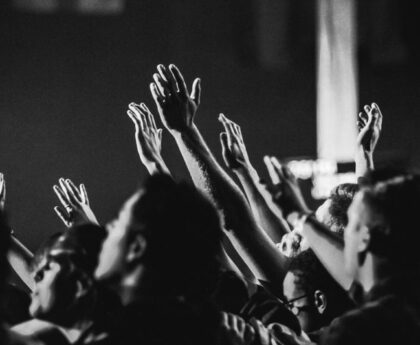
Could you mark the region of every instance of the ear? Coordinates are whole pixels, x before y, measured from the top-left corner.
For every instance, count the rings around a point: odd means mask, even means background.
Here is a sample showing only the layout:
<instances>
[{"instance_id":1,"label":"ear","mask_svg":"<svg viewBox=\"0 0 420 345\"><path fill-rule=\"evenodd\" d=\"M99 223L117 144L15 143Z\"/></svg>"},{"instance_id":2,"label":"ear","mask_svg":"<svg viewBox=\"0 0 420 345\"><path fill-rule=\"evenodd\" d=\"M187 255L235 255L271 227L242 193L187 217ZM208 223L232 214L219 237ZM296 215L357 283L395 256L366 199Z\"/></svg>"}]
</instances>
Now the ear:
<instances>
[{"instance_id":1,"label":"ear","mask_svg":"<svg viewBox=\"0 0 420 345\"><path fill-rule=\"evenodd\" d=\"M147 245L146 239L140 234L138 233L133 236L127 249L126 259L128 263L134 263L140 261L143 256L145 252Z\"/></svg>"},{"instance_id":2,"label":"ear","mask_svg":"<svg viewBox=\"0 0 420 345\"><path fill-rule=\"evenodd\" d=\"M323 314L324 313L327 306L327 299L325 295L322 291L318 290L317 289L314 293L314 302L315 306L319 313L319 314Z\"/></svg>"},{"instance_id":3,"label":"ear","mask_svg":"<svg viewBox=\"0 0 420 345\"><path fill-rule=\"evenodd\" d=\"M78 299L87 295L93 283L91 279L84 275L82 275L76 279L76 292L75 296L77 300Z\"/></svg>"},{"instance_id":4,"label":"ear","mask_svg":"<svg viewBox=\"0 0 420 345\"><path fill-rule=\"evenodd\" d=\"M359 235L358 252L361 253L366 252L368 249L370 244L371 238L370 230L369 227L365 226L363 226L359 231L358 237Z\"/></svg>"}]
</instances>

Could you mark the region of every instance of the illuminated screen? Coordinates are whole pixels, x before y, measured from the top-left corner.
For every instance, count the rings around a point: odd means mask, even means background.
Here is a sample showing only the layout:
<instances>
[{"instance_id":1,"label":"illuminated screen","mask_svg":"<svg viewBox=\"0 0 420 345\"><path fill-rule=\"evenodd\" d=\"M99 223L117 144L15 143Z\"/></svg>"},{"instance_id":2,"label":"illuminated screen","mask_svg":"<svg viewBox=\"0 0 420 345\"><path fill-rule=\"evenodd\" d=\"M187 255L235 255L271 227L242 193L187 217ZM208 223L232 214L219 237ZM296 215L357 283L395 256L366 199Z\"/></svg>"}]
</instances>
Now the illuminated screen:
<instances>
[{"instance_id":1,"label":"illuminated screen","mask_svg":"<svg viewBox=\"0 0 420 345\"><path fill-rule=\"evenodd\" d=\"M60 11L69 11L84 14L120 14L124 9L126 0L12 0L15 8L26 11L42 13L52 13Z\"/></svg>"}]
</instances>

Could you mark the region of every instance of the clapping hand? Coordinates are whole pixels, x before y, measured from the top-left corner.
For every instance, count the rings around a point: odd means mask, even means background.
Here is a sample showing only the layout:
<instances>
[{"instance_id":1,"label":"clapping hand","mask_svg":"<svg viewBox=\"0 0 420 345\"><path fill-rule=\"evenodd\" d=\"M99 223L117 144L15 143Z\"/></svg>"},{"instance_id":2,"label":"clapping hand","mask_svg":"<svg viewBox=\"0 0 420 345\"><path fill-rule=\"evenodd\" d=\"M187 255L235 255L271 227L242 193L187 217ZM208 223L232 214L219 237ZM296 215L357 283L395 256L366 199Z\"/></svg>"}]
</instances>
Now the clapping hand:
<instances>
[{"instance_id":1,"label":"clapping hand","mask_svg":"<svg viewBox=\"0 0 420 345\"><path fill-rule=\"evenodd\" d=\"M265 156L264 160L272 182L272 186L269 190L272 195L274 201L280 208L286 217L295 212L304 213L310 213L309 209L306 205L297 180L290 170L286 166L281 164L275 157L271 157Z\"/></svg>"},{"instance_id":2,"label":"clapping hand","mask_svg":"<svg viewBox=\"0 0 420 345\"><path fill-rule=\"evenodd\" d=\"M191 94L188 90L182 74L175 65L171 65L167 68L161 64L156 67L158 72L153 75L154 82L150 84L152 96L157 106L159 114L164 125L171 131L177 133L181 133L193 127L193 120L200 103L201 85L200 79L196 78L193 83Z\"/></svg>"},{"instance_id":3,"label":"clapping hand","mask_svg":"<svg viewBox=\"0 0 420 345\"><path fill-rule=\"evenodd\" d=\"M222 151L223 157L227 167L232 170L236 171L242 169L249 169L251 166L245 144L243 138L240 126L235 123L229 119L223 114L220 113L219 120L222 124L224 128L224 132L220 133L220 139L222 147Z\"/></svg>"},{"instance_id":4,"label":"clapping hand","mask_svg":"<svg viewBox=\"0 0 420 345\"><path fill-rule=\"evenodd\" d=\"M70 179L59 178L59 185L54 185L53 189L63 207L56 206L54 209L59 217L68 228L74 225L85 223L90 223L99 224L90 206L87 193L84 184L81 184L78 189Z\"/></svg>"},{"instance_id":5,"label":"clapping hand","mask_svg":"<svg viewBox=\"0 0 420 345\"><path fill-rule=\"evenodd\" d=\"M382 124L383 118L381 111L376 103L372 103L372 106L367 105L363 108L365 112L360 112L359 114L357 123L359 131L357 142L358 147L363 150L366 154L372 155L379 139L382 128Z\"/></svg>"},{"instance_id":6,"label":"clapping hand","mask_svg":"<svg viewBox=\"0 0 420 345\"><path fill-rule=\"evenodd\" d=\"M134 103L130 103L127 113L135 125L135 134L137 149L141 161L151 173L152 172L156 164L163 164L163 160L161 156L162 134L162 129L157 128L154 117L146 105L142 103L139 105Z\"/></svg>"}]
</instances>

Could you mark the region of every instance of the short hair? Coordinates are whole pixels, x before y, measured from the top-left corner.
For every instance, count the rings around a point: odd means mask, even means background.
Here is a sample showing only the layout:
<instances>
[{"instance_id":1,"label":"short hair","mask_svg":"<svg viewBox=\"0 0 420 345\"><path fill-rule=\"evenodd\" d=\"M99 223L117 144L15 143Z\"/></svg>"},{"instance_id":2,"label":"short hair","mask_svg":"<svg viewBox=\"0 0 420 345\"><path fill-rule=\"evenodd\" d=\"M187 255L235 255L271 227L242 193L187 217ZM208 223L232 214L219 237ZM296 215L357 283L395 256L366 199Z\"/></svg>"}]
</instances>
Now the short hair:
<instances>
[{"instance_id":1,"label":"short hair","mask_svg":"<svg viewBox=\"0 0 420 345\"><path fill-rule=\"evenodd\" d=\"M327 322L341 315L353 307L352 303L344 289L335 281L322 264L311 249L309 249L300 253L291 260L289 268L289 271L296 275L298 279L297 284L305 293L311 296L318 290L322 291L327 296L327 308L323 316Z\"/></svg>"},{"instance_id":2,"label":"short hair","mask_svg":"<svg viewBox=\"0 0 420 345\"><path fill-rule=\"evenodd\" d=\"M329 212L331 216L331 224L326 224L329 226L335 226L339 235L343 235L344 229L348 223L348 219L347 212L356 194L359 190L359 185L352 183L345 183L337 186L331 191L329 198L331 202L329 208Z\"/></svg>"},{"instance_id":3,"label":"short hair","mask_svg":"<svg viewBox=\"0 0 420 345\"><path fill-rule=\"evenodd\" d=\"M158 272L163 281L168 282L157 288L163 288L165 293L174 294L185 294L199 291L211 293L213 289L219 269L218 257L221 252L222 229L219 214L211 202L203 195L193 187L183 182L178 183L166 175L153 175L146 180L140 193L140 197L133 206L131 233L139 232L145 237L147 244L143 259L143 263ZM200 288L194 290L193 285L202 280Z\"/></svg>"},{"instance_id":4,"label":"short hair","mask_svg":"<svg viewBox=\"0 0 420 345\"><path fill-rule=\"evenodd\" d=\"M363 189L363 199L373 212L373 216L377 216L378 221L371 224L370 231L371 238L369 248L370 251L380 257L392 260L395 264L399 263L405 265L413 264L417 267L420 263L420 256L418 252L420 201L420 175L414 174L405 174L407 175L394 177Z\"/></svg>"}]
</instances>

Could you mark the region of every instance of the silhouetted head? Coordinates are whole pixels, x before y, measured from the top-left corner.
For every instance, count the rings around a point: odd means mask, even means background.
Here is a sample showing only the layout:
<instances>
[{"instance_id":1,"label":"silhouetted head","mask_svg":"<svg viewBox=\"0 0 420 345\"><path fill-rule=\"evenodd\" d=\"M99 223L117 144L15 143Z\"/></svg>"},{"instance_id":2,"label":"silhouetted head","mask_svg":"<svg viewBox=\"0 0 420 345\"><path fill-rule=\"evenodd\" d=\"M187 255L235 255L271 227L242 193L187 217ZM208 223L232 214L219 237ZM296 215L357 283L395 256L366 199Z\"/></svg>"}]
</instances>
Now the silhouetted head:
<instances>
[{"instance_id":1,"label":"silhouetted head","mask_svg":"<svg viewBox=\"0 0 420 345\"><path fill-rule=\"evenodd\" d=\"M136 271L147 272L148 278L153 277L154 284L153 288L154 293L168 295L184 295L200 290L210 293L215 279L214 275L218 269L217 258L220 252L221 244L221 226L218 214L212 204L200 193L194 188L184 183L176 183L169 177L165 175L154 175L147 179L144 185L124 203L117 218L106 225L108 235L102 247L99 264L95 274L98 279L121 285ZM194 285L201 281L201 288L195 289Z\"/></svg>"}]
</instances>

